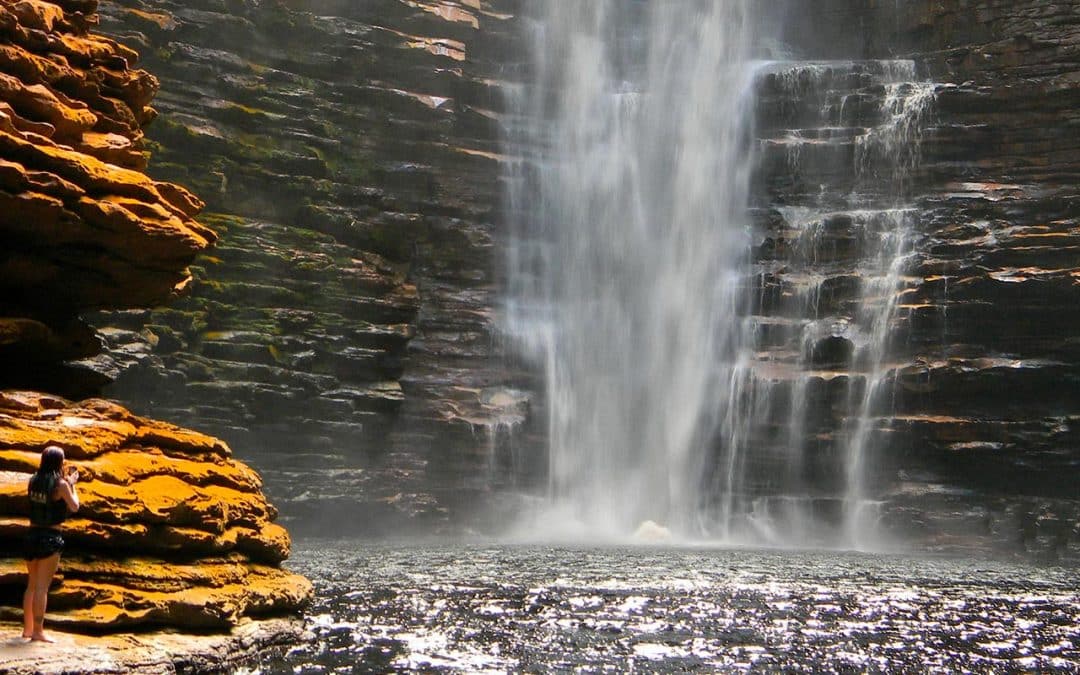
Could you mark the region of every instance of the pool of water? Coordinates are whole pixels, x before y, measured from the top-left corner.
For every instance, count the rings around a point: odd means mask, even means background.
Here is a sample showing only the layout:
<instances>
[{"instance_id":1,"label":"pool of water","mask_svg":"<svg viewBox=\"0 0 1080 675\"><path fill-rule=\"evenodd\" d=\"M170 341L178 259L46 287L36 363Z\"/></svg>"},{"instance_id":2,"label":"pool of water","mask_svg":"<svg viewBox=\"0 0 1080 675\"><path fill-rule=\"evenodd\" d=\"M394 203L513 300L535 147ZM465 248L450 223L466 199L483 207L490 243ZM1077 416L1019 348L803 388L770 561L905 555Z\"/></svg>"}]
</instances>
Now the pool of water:
<instances>
[{"instance_id":1,"label":"pool of water","mask_svg":"<svg viewBox=\"0 0 1080 675\"><path fill-rule=\"evenodd\" d=\"M582 548L471 544L371 544L355 541L301 540L288 566L314 580L319 596L308 612L309 642L257 665L260 673L489 672L683 672L687 671L884 672L1080 672L1080 576L1075 568L854 553L771 551L664 547Z\"/></svg>"}]
</instances>

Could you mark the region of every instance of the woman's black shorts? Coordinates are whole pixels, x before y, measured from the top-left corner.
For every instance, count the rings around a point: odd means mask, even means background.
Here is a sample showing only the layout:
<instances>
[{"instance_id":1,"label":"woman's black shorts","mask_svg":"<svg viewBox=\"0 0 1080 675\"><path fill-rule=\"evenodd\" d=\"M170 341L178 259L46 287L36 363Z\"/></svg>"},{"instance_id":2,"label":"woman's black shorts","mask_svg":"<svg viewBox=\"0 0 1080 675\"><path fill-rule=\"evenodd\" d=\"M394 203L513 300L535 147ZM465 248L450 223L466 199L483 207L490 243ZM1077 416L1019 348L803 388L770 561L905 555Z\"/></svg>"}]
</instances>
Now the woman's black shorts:
<instances>
[{"instance_id":1,"label":"woman's black shorts","mask_svg":"<svg viewBox=\"0 0 1080 675\"><path fill-rule=\"evenodd\" d=\"M27 560L36 560L46 558L63 550L64 546L64 540L58 531L48 528L32 527L25 536L23 558Z\"/></svg>"}]
</instances>

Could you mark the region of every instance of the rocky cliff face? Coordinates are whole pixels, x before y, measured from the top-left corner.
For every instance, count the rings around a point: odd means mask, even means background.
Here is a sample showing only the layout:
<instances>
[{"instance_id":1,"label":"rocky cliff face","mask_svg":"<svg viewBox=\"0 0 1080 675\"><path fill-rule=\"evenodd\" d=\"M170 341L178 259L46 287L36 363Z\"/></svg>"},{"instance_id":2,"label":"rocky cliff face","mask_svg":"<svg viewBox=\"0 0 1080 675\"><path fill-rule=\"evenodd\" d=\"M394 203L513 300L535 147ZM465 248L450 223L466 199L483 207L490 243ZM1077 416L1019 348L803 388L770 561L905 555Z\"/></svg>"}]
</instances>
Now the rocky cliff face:
<instances>
[{"instance_id":1,"label":"rocky cliff face","mask_svg":"<svg viewBox=\"0 0 1080 675\"><path fill-rule=\"evenodd\" d=\"M103 27L140 47L167 86L151 142L160 160L155 175L200 186L223 238L217 254L199 261L193 298L172 310L109 315L111 359L98 365L120 375L114 394L172 420L211 426L266 472L272 489L300 517L360 510L360 530L392 529L404 522L456 522L510 481L542 482L541 406L533 375L495 356L494 318L506 214L500 211L499 121L506 121L498 89L522 77L516 37L523 27L514 2L238 2L126 0L108 8ZM868 491L885 499L885 521L928 544L1059 547L1075 527L1077 448L1078 229L1076 211L1077 8L1048 0L884 3L837 0L789 5L785 38L799 58L844 60L846 66L806 67L761 78L759 114L761 161L755 209L757 276L746 282L760 302L762 350L807 371L809 410L821 424L804 429L808 477L828 488L847 435L864 433L875 451ZM886 318L892 330L881 362L892 395L864 428L842 412L865 378L850 361L856 335L875 320L854 315L869 286L860 272L870 239L900 225L911 253L896 270L896 302ZM867 187L894 106L922 95L902 140L915 143L886 190ZM806 354L793 354L792 309L814 279L814 313L798 315L822 330ZM876 202L876 217L819 201L822 185ZM798 229L814 232L813 251L800 247ZM797 209L812 206L825 216L801 221Z\"/></svg>"},{"instance_id":2,"label":"rocky cliff face","mask_svg":"<svg viewBox=\"0 0 1080 675\"><path fill-rule=\"evenodd\" d=\"M880 467L874 479L896 526L925 541L1028 547L1052 554L1076 546L1077 514L1075 479L1080 461L1078 430L1080 354L1075 336L1080 318L1080 226L1076 180L1080 143L1074 132L1080 95L1080 10L1072 4L1029 0L1021 2L913 2L887 6L866 2L832 2L794 10L799 36L790 38L808 58L913 59L919 79L931 83L933 102L920 122L918 161L903 190L916 216L908 260L904 263L888 358L893 377L890 404L876 413L873 431ZM801 187L772 181L769 197L782 202ZM835 97L851 104L848 119L856 119L865 96ZM845 269L820 268L842 288ZM810 174L801 179L802 188L830 180ZM844 94L842 84L825 82L821 88Z\"/></svg>"},{"instance_id":3,"label":"rocky cliff face","mask_svg":"<svg viewBox=\"0 0 1080 675\"><path fill-rule=\"evenodd\" d=\"M192 298L167 310L105 317L115 360L103 366L120 377L109 393L153 414L214 430L267 475L269 488L305 526L394 532L405 523L445 524L448 508L467 507L488 490L486 433L494 417L517 400L496 387L507 379L492 354L496 275L495 225L500 196L496 112L502 104L495 80L509 47L507 19L488 2L199 2L120 2L106 9L102 27L148 54L148 64L165 84L150 142L157 155L155 175L199 186L215 214L205 217L223 236L213 255L199 260ZM359 509L366 515L343 524L339 514Z\"/></svg>"},{"instance_id":4,"label":"rocky cliff face","mask_svg":"<svg viewBox=\"0 0 1080 675\"><path fill-rule=\"evenodd\" d=\"M141 125L154 117L149 103L158 83L149 73L131 67L138 55L110 39L86 33L95 16L93 2L50 3L25 1L0 5L0 69L0 202L0 235L5 240L0 265L0 386L37 385L78 392L82 383L57 363L95 354L99 345L78 315L88 310L142 306L164 301L192 280L186 266L215 240L214 233L191 218L203 204L180 186L153 181L140 171L145 167Z\"/></svg>"},{"instance_id":5,"label":"rocky cliff face","mask_svg":"<svg viewBox=\"0 0 1080 675\"><path fill-rule=\"evenodd\" d=\"M901 425L910 425L913 435L911 458L931 470L941 484L955 486L952 501L974 503L975 516L992 513L994 535L1010 535L1040 549L1077 550L1080 531L1075 477L1080 469L1080 350L1080 190L1080 137L1071 131L1080 123L1080 8L1073 3L1024 1L1009 3L980 3L974 12L956 2L934 3L900 16L901 45L916 52L929 77L942 83L937 95L937 120L926 142L927 186L921 203L930 215L920 251L910 324L915 359L899 374L905 393L898 404ZM917 507L933 510L934 502Z\"/></svg>"},{"instance_id":6,"label":"rocky cliff face","mask_svg":"<svg viewBox=\"0 0 1080 675\"><path fill-rule=\"evenodd\" d=\"M63 528L69 542L59 587L52 595L51 622L84 630L103 631L158 625L220 630L234 625L244 616L295 611L311 594L309 582L279 568L290 547L288 533L272 522L277 514L262 495L259 475L234 459L223 441L139 417L114 404L95 399L76 404L52 395L13 389L19 387L80 396L100 391L102 375L70 362L99 354L101 341L81 316L90 311L152 306L175 297L193 281L189 265L218 235L194 219L204 204L181 186L148 178L143 128L156 114L149 104L159 85L154 76L135 68L137 52L89 30L97 23L97 0L23 1L0 4L0 347L0 603L20 607L26 569L18 557L26 524L26 484L45 445L59 444L86 478L83 511ZM0 616L18 614L2 606Z\"/></svg>"}]
</instances>

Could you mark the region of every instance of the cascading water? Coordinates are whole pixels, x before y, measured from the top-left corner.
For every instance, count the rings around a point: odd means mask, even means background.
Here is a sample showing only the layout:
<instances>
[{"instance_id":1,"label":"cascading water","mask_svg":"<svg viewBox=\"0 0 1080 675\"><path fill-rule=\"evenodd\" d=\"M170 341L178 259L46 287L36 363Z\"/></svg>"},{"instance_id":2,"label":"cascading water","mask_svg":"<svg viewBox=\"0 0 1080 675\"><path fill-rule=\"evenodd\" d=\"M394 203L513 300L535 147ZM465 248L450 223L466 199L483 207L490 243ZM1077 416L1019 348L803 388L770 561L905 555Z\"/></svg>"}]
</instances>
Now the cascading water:
<instances>
[{"instance_id":1,"label":"cascading water","mask_svg":"<svg viewBox=\"0 0 1080 675\"><path fill-rule=\"evenodd\" d=\"M508 203L515 225L510 249L506 331L543 369L549 445L549 493L545 512L560 532L620 536L653 519L682 535L777 544L858 543L874 502L866 481L876 414L889 380L886 355L915 218L899 197L918 160L917 138L933 88L915 83L911 62L781 63L754 60L761 22L751 1L580 2L550 0L534 22L529 83L513 90L509 139L515 157ZM750 194L755 170L786 185L782 207L763 189ZM815 400L832 380L847 382L834 414ZM773 146L785 153L779 166L767 163ZM761 232L777 249L765 255ZM820 172L817 185L798 176ZM773 101L760 92L771 81ZM755 125L765 127L755 144Z\"/></svg>"},{"instance_id":2,"label":"cascading water","mask_svg":"<svg viewBox=\"0 0 1080 675\"><path fill-rule=\"evenodd\" d=\"M888 414L893 369L889 362L907 263L917 236L918 212L905 201L910 182L919 164L921 132L933 104L934 85L915 81L915 64L909 61L774 63L762 68L772 85L771 129L765 129L764 154L780 149L783 157L763 172L784 186L765 200L780 223L769 230L762 272L779 291L772 307L759 307L758 326L779 323L761 360L777 372L756 384L770 400L787 396L785 434L777 443L786 446L784 479L751 500L744 533L771 543L826 544L873 548L883 543L876 523L879 503L868 484L876 468L872 445L881 414ZM829 402L811 414L812 395Z\"/></svg>"},{"instance_id":3,"label":"cascading water","mask_svg":"<svg viewBox=\"0 0 1080 675\"><path fill-rule=\"evenodd\" d=\"M512 254L509 329L545 360L549 412L551 498L555 507L593 533L626 533L648 518L688 531L700 509L703 448L718 417L723 381L732 377L730 358L739 339L740 270L745 267L747 198L750 170L752 3L747 0L638 3L606 0L593 2L548 2L536 32L536 85L519 105L522 116L534 122L522 144L541 153L533 180L518 181L514 210L525 218Z\"/></svg>"},{"instance_id":4,"label":"cascading water","mask_svg":"<svg viewBox=\"0 0 1080 675\"><path fill-rule=\"evenodd\" d=\"M917 211L904 205L908 181L920 162L921 132L933 102L935 88L929 83L914 83L914 64L899 62L905 66L897 74L895 66L890 74L895 81L886 83L886 96L882 107L884 118L881 124L859 138L856 150L857 174L861 180L874 164L873 154L878 154L877 163L886 167L884 199L892 202L892 206L881 212L887 226L882 230L876 252L867 271L859 309L862 324L869 328L863 356L865 378L857 409L857 420L849 438L846 459L847 488L844 519L847 541L855 545L872 546L877 534L873 522L867 522L864 505L868 497L864 485L873 417L892 377L886 361L893 322L903 286L903 273L909 256L918 218Z\"/></svg>"}]
</instances>

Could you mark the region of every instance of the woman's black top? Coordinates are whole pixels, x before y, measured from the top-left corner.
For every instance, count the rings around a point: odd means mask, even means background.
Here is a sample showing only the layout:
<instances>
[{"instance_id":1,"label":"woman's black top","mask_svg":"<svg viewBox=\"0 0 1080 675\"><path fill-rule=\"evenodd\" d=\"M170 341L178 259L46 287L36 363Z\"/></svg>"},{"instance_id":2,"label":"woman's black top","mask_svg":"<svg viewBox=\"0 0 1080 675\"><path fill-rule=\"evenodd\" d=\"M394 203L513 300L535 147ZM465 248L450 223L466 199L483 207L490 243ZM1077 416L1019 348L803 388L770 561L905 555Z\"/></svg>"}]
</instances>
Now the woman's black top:
<instances>
[{"instance_id":1,"label":"woman's black top","mask_svg":"<svg viewBox=\"0 0 1080 675\"><path fill-rule=\"evenodd\" d=\"M36 473L31 480L28 489L28 494L30 502L30 523L32 527L53 527L62 523L68 514L67 505L63 499L55 500L51 498L60 478L57 474L40 476Z\"/></svg>"}]
</instances>

